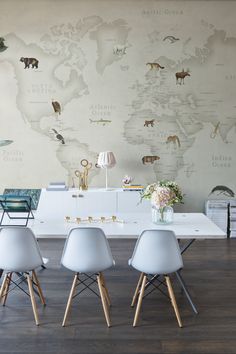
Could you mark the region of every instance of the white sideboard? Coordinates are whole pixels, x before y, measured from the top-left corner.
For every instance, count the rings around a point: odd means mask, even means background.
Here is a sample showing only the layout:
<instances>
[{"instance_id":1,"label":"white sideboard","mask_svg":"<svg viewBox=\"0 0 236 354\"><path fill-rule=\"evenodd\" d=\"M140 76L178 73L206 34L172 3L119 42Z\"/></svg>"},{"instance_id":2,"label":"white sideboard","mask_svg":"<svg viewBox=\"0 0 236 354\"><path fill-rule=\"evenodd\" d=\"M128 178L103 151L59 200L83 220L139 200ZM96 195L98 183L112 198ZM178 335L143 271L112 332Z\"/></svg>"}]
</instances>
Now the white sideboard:
<instances>
[{"instance_id":1,"label":"white sideboard","mask_svg":"<svg viewBox=\"0 0 236 354\"><path fill-rule=\"evenodd\" d=\"M118 213L126 213L149 212L151 208L150 201L144 200L140 203L140 193L137 191L124 191L121 189L106 190L102 189L90 189L86 191L81 191L77 189L70 189L66 191L47 191L46 189L42 189L40 199L37 210L35 214L36 218L43 220L61 220L65 218L65 216L69 216L73 218L82 216L83 217L98 215L115 215Z\"/></svg>"}]
</instances>

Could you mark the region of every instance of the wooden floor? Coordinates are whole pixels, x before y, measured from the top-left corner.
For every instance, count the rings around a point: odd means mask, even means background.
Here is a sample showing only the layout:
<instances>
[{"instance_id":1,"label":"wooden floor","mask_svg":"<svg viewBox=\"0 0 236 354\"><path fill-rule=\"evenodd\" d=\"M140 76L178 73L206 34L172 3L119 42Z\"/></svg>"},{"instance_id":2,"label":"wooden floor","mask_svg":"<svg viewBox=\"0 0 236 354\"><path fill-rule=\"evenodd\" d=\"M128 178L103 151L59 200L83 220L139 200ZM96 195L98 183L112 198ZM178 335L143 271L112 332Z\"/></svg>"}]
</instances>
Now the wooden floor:
<instances>
[{"instance_id":1,"label":"wooden floor","mask_svg":"<svg viewBox=\"0 0 236 354\"><path fill-rule=\"evenodd\" d=\"M144 300L139 326L133 329L132 325L134 311L130 306L133 291L138 278L138 273L128 267L127 262L132 253L135 240L110 240L113 255L116 261L116 267L105 273L113 304L111 312L112 326L109 330L106 325L100 301L97 297L92 294L85 292L74 300L67 327L61 327L66 302L73 276L71 272L61 268L59 262L64 244L64 240L40 240L39 242L44 256L51 258L47 270L39 270L38 275L48 304L45 309L38 303L41 326L35 326L29 298L22 293L17 291L10 294L5 308L0 307L0 353L27 353L88 354L92 353L101 354L147 354L151 353L190 354L195 353L200 354L223 354L236 353L236 240L204 241L195 242L191 248L184 254L184 261L185 267L183 274L200 314L195 316L176 282L173 283L184 327L180 329L177 324L173 310L167 299L160 293L155 291Z\"/></svg>"}]
</instances>

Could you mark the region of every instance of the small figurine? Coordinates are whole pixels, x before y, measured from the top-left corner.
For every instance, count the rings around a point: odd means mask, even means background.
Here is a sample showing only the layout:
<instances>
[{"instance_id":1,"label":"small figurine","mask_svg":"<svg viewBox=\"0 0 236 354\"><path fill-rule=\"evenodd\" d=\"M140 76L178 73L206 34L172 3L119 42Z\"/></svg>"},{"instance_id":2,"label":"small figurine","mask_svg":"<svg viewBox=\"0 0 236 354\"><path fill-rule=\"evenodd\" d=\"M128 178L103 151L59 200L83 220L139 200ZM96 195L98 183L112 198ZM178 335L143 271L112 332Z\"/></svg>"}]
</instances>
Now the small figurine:
<instances>
[{"instance_id":1,"label":"small figurine","mask_svg":"<svg viewBox=\"0 0 236 354\"><path fill-rule=\"evenodd\" d=\"M125 175L123 179L122 180L123 184L128 185L132 182L133 178L131 176Z\"/></svg>"}]
</instances>

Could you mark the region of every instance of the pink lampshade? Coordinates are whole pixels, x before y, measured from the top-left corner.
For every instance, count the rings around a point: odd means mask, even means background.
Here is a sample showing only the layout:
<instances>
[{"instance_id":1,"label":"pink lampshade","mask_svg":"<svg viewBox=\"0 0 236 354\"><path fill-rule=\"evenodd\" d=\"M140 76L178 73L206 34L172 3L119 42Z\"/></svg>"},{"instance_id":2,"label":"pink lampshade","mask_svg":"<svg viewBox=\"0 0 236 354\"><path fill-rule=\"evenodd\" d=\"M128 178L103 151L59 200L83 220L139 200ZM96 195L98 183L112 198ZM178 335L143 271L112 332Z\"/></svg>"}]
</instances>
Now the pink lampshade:
<instances>
[{"instance_id":1,"label":"pink lampshade","mask_svg":"<svg viewBox=\"0 0 236 354\"><path fill-rule=\"evenodd\" d=\"M113 152L109 151L105 151L107 152L100 152L99 155L97 163L98 166L102 168L111 168L115 166L116 162L115 156L114 156Z\"/></svg>"}]
</instances>

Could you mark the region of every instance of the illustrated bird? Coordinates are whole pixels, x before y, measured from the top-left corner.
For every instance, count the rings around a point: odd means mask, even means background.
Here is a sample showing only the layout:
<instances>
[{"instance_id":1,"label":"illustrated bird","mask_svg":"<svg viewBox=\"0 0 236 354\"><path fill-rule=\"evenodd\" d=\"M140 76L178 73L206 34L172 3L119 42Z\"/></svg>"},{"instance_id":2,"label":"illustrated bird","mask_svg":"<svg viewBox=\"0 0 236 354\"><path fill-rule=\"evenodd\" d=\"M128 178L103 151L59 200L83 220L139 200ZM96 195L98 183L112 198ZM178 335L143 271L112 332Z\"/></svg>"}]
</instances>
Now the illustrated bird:
<instances>
[{"instance_id":1,"label":"illustrated bird","mask_svg":"<svg viewBox=\"0 0 236 354\"><path fill-rule=\"evenodd\" d=\"M61 141L62 144L65 144L65 141L62 135L57 132L57 130L53 129L52 130L55 134L56 139L60 141Z\"/></svg>"},{"instance_id":2,"label":"illustrated bird","mask_svg":"<svg viewBox=\"0 0 236 354\"><path fill-rule=\"evenodd\" d=\"M163 40L163 41L168 40L171 42L169 43L174 43L180 39L173 36L166 36Z\"/></svg>"},{"instance_id":3,"label":"illustrated bird","mask_svg":"<svg viewBox=\"0 0 236 354\"><path fill-rule=\"evenodd\" d=\"M57 101L52 100L52 105L55 112L55 113L59 113L60 116L61 113L61 106L59 102Z\"/></svg>"},{"instance_id":4,"label":"illustrated bird","mask_svg":"<svg viewBox=\"0 0 236 354\"><path fill-rule=\"evenodd\" d=\"M0 147L8 145L14 142L12 141L14 140L0 140Z\"/></svg>"}]
</instances>

